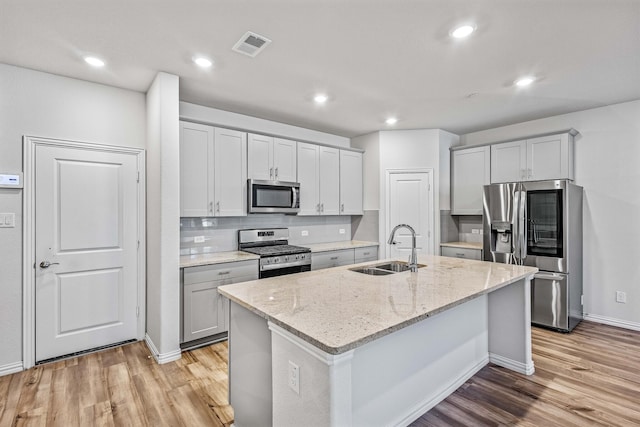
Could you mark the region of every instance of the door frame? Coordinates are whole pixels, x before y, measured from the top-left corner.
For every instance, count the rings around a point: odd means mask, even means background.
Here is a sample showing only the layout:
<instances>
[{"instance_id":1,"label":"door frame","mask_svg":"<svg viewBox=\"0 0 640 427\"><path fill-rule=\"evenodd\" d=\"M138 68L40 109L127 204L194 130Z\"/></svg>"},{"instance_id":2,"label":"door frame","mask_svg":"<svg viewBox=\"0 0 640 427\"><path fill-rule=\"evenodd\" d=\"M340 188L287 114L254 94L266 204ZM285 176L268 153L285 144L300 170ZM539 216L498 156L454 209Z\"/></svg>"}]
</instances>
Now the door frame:
<instances>
[{"instance_id":1,"label":"door frame","mask_svg":"<svg viewBox=\"0 0 640 427\"><path fill-rule=\"evenodd\" d=\"M391 245L386 243L392 228L390 221L390 216L391 208L390 193L391 175L406 174L427 173L429 178L428 181L428 192L427 199L430 206L429 212L428 225L431 232L428 238L428 246L432 252L431 255L436 255L435 248L435 216L434 177L434 168L418 168L414 169L386 169L385 205L386 209L385 216L385 227L384 240L386 257L389 257L391 253Z\"/></svg>"},{"instance_id":2,"label":"door frame","mask_svg":"<svg viewBox=\"0 0 640 427\"><path fill-rule=\"evenodd\" d=\"M99 144L88 142L75 141L24 135L23 140L23 165L24 177L23 200L23 252L22 261L23 283L23 369L29 369L35 365L35 227L35 147L40 146L49 146L63 148L71 148L94 151L105 151L116 153L136 155L139 184L137 194L138 219L137 223L138 233L138 244L137 263L138 267L137 284L137 300L138 314L136 339L140 340L144 339L145 332L146 306L146 235L146 183L145 178L146 154L144 149Z\"/></svg>"}]
</instances>

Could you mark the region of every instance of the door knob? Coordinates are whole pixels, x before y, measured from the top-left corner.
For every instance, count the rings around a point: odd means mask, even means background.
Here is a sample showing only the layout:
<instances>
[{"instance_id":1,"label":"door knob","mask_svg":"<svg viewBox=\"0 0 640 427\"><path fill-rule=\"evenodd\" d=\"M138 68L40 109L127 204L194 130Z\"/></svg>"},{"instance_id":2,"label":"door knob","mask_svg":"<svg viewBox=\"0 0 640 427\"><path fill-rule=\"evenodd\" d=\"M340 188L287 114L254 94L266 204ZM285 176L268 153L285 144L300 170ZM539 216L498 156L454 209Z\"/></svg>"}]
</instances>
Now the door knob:
<instances>
[{"instance_id":1,"label":"door knob","mask_svg":"<svg viewBox=\"0 0 640 427\"><path fill-rule=\"evenodd\" d=\"M54 262L52 263L48 261L43 261L38 265L41 266L39 267L44 269L49 267L52 265L59 265L59 263L58 262Z\"/></svg>"}]
</instances>

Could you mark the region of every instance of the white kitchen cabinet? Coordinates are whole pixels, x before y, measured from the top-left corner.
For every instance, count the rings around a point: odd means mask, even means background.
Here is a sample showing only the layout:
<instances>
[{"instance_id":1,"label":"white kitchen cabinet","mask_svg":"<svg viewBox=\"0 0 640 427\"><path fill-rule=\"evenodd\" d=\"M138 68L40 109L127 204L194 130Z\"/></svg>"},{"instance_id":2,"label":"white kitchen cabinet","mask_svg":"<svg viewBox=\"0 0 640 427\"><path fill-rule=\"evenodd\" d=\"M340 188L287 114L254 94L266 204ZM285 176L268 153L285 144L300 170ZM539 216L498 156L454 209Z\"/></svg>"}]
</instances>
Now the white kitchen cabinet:
<instances>
[{"instance_id":1,"label":"white kitchen cabinet","mask_svg":"<svg viewBox=\"0 0 640 427\"><path fill-rule=\"evenodd\" d=\"M482 249L463 248L451 247L446 247L442 246L441 249L441 256L460 258L465 259L482 260Z\"/></svg>"},{"instance_id":2,"label":"white kitchen cabinet","mask_svg":"<svg viewBox=\"0 0 640 427\"><path fill-rule=\"evenodd\" d=\"M490 178L490 150L489 146L482 146L452 151L451 203L452 211L451 213L455 215L482 215L483 203L483 186L489 184Z\"/></svg>"},{"instance_id":3,"label":"white kitchen cabinet","mask_svg":"<svg viewBox=\"0 0 640 427\"><path fill-rule=\"evenodd\" d=\"M186 122L180 122L180 167L181 217L236 216L246 216L247 149L246 134L242 132Z\"/></svg>"},{"instance_id":4,"label":"white kitchen cabinet","mask_svg":"<svg viewBox=\"0 0 640 427\"><path fill-rule=\"evenodd\" d=\"M340 150L340 215L363 215L363 154L359 152Z\"/></svg>"},{"instance_id":5,"label":"white kitchen cabinet","mask_svg":"<svg viewBox=\"0 0 640 427\"><path fill-rule=\"evenodd\" d=\"M322 252L312 253L312 260L311 269L314 270L354 264L355 259L354 254L354 249L341 249L343 250L338 250Z\"/></svg>"},{"instance_id":6,"label":"white kitchen cabinet","mask_svg":"<svg viewBox=\"0 0 640 427\"><path fill-rule=\"evenodd\" d=\"M504 143L495 144L491 145L491 183L497 183L523 181L533 181L555 179L574 179L573 152L573 135L569 133L557 134Z\"/></svg>"},{"instance_id":7,"label":"white kitchen cabinet","mask_svg":"<svg viewBox=\"0 0 640 427\"><path fill-rule=\"evenodd\" d=\"M181 342L187 342L219 334L228 331L228 300L220 295L217 291L218 286L258 279L258 260L244 261L183 268L183 278L182 337Z\"/></svg>"},{"instance_id":8,"label":"white kitchen cabinet","mask_svg":"<svg viewBox=\"0 0 640 427\"><path fill-rule=\"evenodd\" d=\"M299 142L297 148L297 161L298 173L297 180L300 184L300 208L299 215L338 215L340 200L340 162L339 149Z\"/></svg>"},{"instance_id":9,"label":"white kitchen cabinet","mask_svg":"<svg viewBox=\"0 0 640 427\"><path fill-rule=\"evenodd\" d=\"M378 247L372 246L374 247L370 247L354 248L354 262L355 264L372 261L378 260Z\"/></svg>"},{"instance_id":10,"label":"white kitchen cabinet","mask_svg":"<svg viewBox=\"0 0 640 427\"><path fill-rule=\"evenodd\" d=\"M248 177L252 179L261 180L271 180L295 182L297 179L297 144L295 141L254 134L248 134Z\"/></svg>"}]
</instances>

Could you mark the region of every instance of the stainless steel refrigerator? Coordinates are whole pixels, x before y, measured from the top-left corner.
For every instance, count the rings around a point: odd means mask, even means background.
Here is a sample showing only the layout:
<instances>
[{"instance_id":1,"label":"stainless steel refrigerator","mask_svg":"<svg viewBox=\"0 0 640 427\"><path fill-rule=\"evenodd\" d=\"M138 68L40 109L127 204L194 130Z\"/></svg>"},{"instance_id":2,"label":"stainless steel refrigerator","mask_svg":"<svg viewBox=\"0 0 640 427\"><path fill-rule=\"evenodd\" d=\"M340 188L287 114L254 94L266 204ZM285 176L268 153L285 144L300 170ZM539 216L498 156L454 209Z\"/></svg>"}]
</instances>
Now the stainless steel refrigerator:
<instances>
[{"instance_id":1,"label":"stainless steel refrigerator","mask_svg":"<svg viewBox=\"0 0 640 427\"><path fill-rule=\"evenodd\" d=\"M489 261L538 267L540 271L535 275L531 285L531 317L534 324L566 332L570 331L583 319L582 290L582 188L567 180L548 181L520 182L488 185L484 186L484 200L483 223L484 227L483 246L484 261Z\"/></svg>"}]
</instances>

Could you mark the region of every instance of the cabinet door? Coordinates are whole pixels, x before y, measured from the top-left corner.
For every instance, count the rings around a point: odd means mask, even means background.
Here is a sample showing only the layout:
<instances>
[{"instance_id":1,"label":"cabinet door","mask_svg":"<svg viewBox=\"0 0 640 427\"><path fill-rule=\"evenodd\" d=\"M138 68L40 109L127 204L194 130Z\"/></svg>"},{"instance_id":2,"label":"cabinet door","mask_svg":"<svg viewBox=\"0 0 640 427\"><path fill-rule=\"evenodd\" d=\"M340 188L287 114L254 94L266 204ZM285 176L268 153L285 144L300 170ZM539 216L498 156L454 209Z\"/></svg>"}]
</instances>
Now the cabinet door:
<instances>
[{"instance_id":1,"label":"cabinet door","mask_svg":"<svg viewBox=\"0 0 640 427\"><path fill-rule=\"evenodd\" d=\"M180 217L204 217L213 215L213 177L212 173L213 161L213 147L214 131L213 127L185 122L180 122Z\"/></svg>"},{"instance_id":2,"label":"cabinet door","mask_svg":"<svg viewBox=\"0 0 640 427\"><path fill-rule=\"evenodd\" d=\"M441 250L442 256L460 258L478 260L482 259L481 253L483 252L479 249L458 248L450 247L442 247Z\"/></svg>"},{"instance_id":3,"label":"cabinet door","mask_svg":"<svg viewBox=\"0 0 640 427\"><path fill-rule=\"evenodd\" d=\"M214 216L246 216L247 166L247 150L246 133L227 129L215 128L214 147L214 202Z\"/></svg>"},{"instance_id":4,"label":"cabinet door","mask_svg":"<svg viewBox=\"0 0 640 427\"><path fill-rule=\"evenodd\" d=\"M247 166L249 178L259 180L274 180L273 157L273 138L261 135L252 134L248 134L247 144L248 144Z\"/></svg>"},{"instance_id":5,"label":"cabinet door","mask_svg":"<svg viewBox=\"0 0 640 427\"><path fill-rule=\"evenodd\" d=\"M312 253L312 262L311 269L314 270L354 264L354 249L345 249L343 250L339 250L315 253Z\"/></svg>"},{"instance_id":6,"label":"cabinet door","mask_svg":"<svg viewBox=\"0 0 640 427\"><path fill-rule=\"evenodd\" d=\"M452 151L452 214L459 215L482 215L483 195L483 185L489 184L490 172L490 150L488 146Z\"/></svg>"},{"instance_id":7,"label":"cabinet door","mask_svg":"<svg viewBox=\"0 0 640 427\"><path fill-rule=\"evenodd\" d=\"M320 177L319 181L320 185L320 210L322 215L338 215L340 211L340 160L339 149L321 146L319 147L320 153Z\"/></svg>"},{"instance_id":8,"label":"cabinet door","mask_svg":"<svg viewBox=\"0 0 640 427\"><path fill-rule=\"evenodd\" d=\"M225 283L219 283L216 281L184 285L183 298L183 341L186 342L220 333L226 331L226 319L225 300L217 291L218 286Z\"/></svg>"},{"instance_id":9,"label":"cabinet door","mask_svg":"<svg viewBox=\"0 0 640 427\"><path fill-rule=\"evenodd\" d=\"M570 143L568 134L562 134L535 138L527 140L527 180L569 179L573 179L573 169L570 165Z\"/></svg>"},{"instance_id":10,"label":"cabinet door","mask_svg":"<svg viewBox=\"0 0 640 427\"><path fill-rule=\"evenodd\" d=\"M362 215L363 205L363 184L362 165L363 157L362 153L342 150L340 150L340 214L349 215Z\"/></svg>"},{"instance_id":11,"label":"cabinet door","mask_svg":"<svg viewBox=\"0 0 640 427\"><path fill-rule=\"evenodd\" d=\"M297 142L278 138L274 138L273 145L273 158L274 176L276 180L281 181L296 182L297 178Z\"/></svg>"},{"instance_id":12,"label":"cabinet door","mask_svg":"<svg viewBox=\"0 0 640 427\"><path fill-rule=\"evenodd\" d=\"M521 181L527 179L526 168L526 158L527 154L526 145L526 141L516 141L512 142L496 144L491 146L491 183L500 183Z\"/></svg>"},{"instance_id":13,"label":"cabinet door","mask_svg":"<svg viewBox=\"0 0 640 427\"><path fill-rule=\"evenodd\" d=\"M298 142L297 147L297 170L298 168L297 180L300 184L300 208L299 215L319 215L319 146L311 144Z\"/></svg>"}]
</instances>

